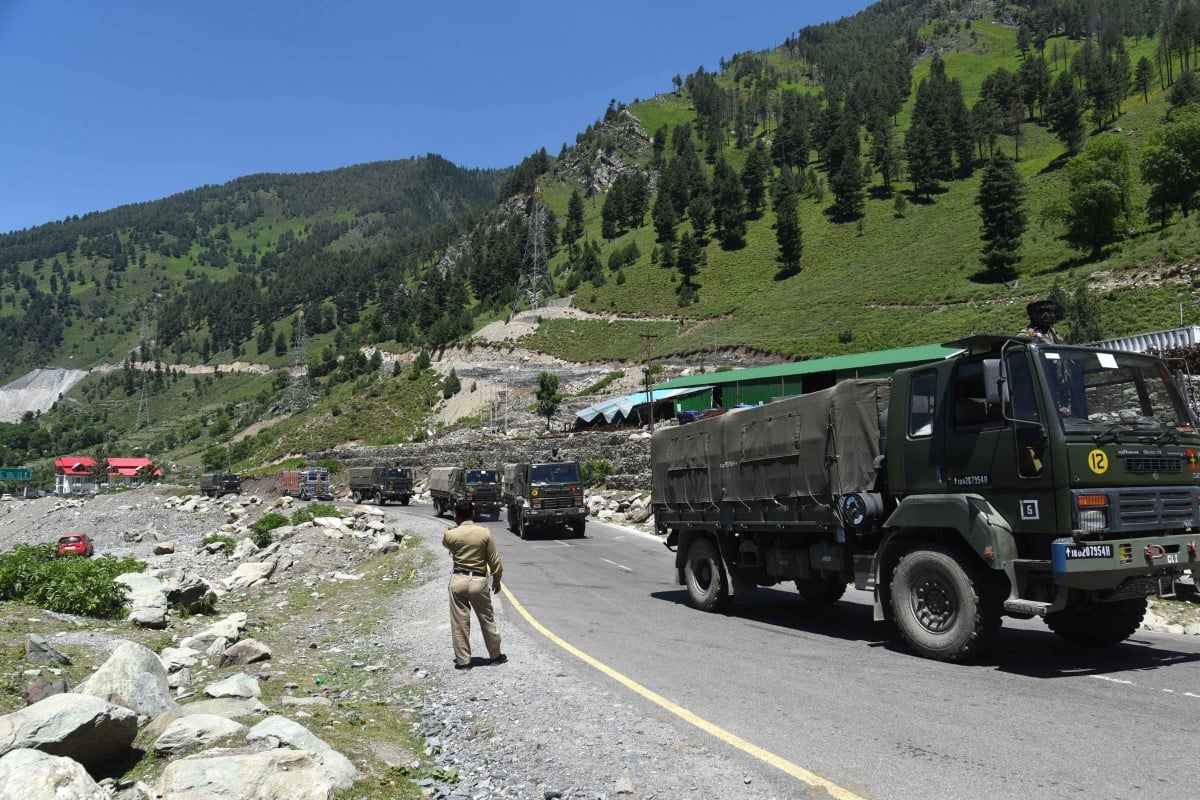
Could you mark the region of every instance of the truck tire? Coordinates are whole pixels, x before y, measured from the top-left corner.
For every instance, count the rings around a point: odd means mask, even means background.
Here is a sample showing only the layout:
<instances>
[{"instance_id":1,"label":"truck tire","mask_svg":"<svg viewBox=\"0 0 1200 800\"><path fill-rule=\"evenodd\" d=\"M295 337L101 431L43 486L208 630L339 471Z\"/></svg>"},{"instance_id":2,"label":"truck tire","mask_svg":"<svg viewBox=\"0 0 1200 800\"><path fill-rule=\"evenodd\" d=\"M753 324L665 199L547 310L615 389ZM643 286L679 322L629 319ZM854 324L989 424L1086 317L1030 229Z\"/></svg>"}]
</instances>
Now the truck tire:
<instances>
[{"instance_id":1,"label":"truck tire","mask_svg":"<svg viewBox=\"0 0 1200 800\"><path fill-rule=\"evenodd\" d=\"M402 497L400 500L401 505L404 506L408 506L410 502L410 498L408 497Z\"/></svg>"},{"instance_id":2,"label":"truck tire","mask_svg":"<svg viewBox=\"0 0 1200 800\"><path fill-rule=\"evenodd\" d=\"M1126 640L1139 628L1147 608L1147 598L1132 598L1106 603L1087 602L1069 606L1063 610L1046 615L1045 622L1049 628L1064 639L1091 646L1110 646Z\"/></svg>"},{"instance_id":3,"label":"truck tire","mask_svg":"<svg viewBox=\"0 0 1200 800\"><path fill-rule=\"evenodd\" d=\"M375 504L378 506L382 506L386 504L386 502L383 496L381 491L376 491L375 498Z\"/></svg>"},{"instance_id":4,"label":"truck tire","mask_svg":"<svg viewBox=\"0 0 1200 800\"><path fill-rule=\"evenodd\" d=\"M807 604L820 606L832 604L840 600L846 591L847 585L843 580L818 578L810 580L797 580L796 585L800 595Z\"/></svg>"},{"instance_id":5,"label":"truck tire","mask_svg":"<svg viewBox=\"0 0 1200 800\"><path fill-rule=\"evenodd\" d=\"M354 490L351 495L352 501L356 504L361 504L361 496L360 491Z\"/></svg>"},{"instance_id":6,"label":"truck tire","mask_svg":"<svg viewBox=\"0 0 1200 800\"><path fill-rule=\"evenodd\" d=\"M891 597L893 615L899 631L910 647L922 657L945 661L956 661L978 653L988 646L1000 626L1001 608L987 575L964 555L940 545L920 545L902 556L893 575Z\"/></svg>"},{"instance_id":7,"label":"truck tire","mask_svg":"<svg viewBox=\"0 0 1200 800\"><path fill-rule=\"evenodd\" d=\"M575 537L584 537L586 528L586 519L582 518L572 519L569 525L570 530Z\"/></svg>"},{"instance_id":8,"label":"truck tire","mask_svg":"<svg viewBox=\"0 0 1200 800\"><path fill-rule=\"evenodd\" d=\"M685 579L690 600L695 607L705 612L719 612L728 608L731 600L728 590L728 581L723 564L714 542L708 538L699 538L694 541L688 551L685 567Z\"/></svg>"},{"instance_id":9,"label":"truck tire","mask_svg":"<svg viewBox=\"0 0 1200 800\"><path fill-rule=\"evenodd\" d=\"M524 515L518 515L517 520L517 533L521 539L527 539L527 527Z\"/></svg>"},{"instance_id":10,"label":"truck tire","mask_svg":"<svg viewBox=\"0 0 1200 800\"><path fill-rule=\"evenodd\" d=\"M516 523L512 504L507 506L506 516L507 526L510 532L517 532Z\"/></svg>"}]
</instances>

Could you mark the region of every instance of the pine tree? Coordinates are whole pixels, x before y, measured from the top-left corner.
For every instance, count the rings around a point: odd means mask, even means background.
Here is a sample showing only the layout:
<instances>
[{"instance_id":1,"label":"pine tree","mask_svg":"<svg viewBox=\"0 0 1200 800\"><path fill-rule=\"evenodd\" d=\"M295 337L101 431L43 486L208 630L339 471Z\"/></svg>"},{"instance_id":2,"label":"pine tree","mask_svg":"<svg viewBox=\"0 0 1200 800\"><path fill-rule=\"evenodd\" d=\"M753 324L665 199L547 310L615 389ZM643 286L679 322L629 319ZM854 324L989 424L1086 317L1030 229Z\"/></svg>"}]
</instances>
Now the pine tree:
<instances>
[{"instance_id":1,"label":"pine tree","mask_svg":"<svg viewBox=\"0 0 1200 800\"><path fill-rule=\"evenodd\" d=\"M582 237L584 230L584 209L582 197L576 188L569 198L566 218L561 235L562 244L570 246Z\"/></svg>"},{"instance_id":2,"label":"pine tree","mask_svg":"<svg viewBox=\"0 0 1200 800\"><path fill-rule=\"evenodd\" d=\"M1048 129L1066 146L1068 154L1075 154L1083 141L1085 132L1083 117L1083 98L1070 74L1065 71L1059 73L1052 85L1044 111L1044 115Z\"/></svg>"},{"instance_id":3,"label":"pine tree","mask_svg":"<svg viewBox=\"0 0 1200 800\"><path fill-rule=\"evenodd\" d=\"M718 158L713 171L712 193L713 197L714 221L717 234L726 248L735 248L741 246L746 230L744 189L735 171L722 156Z\"/></svg>"},{"instance_id":4,"label":"pine tree","mask_svg":"<svg viewBox=\"0 0 1200 800\"><path fill-rule=\"evenodd\" d=\"M760 139L748 153L741 178L745 194L747 206L750 214L756 218L760 215L766 194L766 183L771 173L771 160L764 144Z\"/></svg>"},{"instance_id":5,"label":"pine tree","mask_svg":"<svg viewBox=\"0 0 1200 800\"><path fill-rule=\"evenodd\" d=\"M659 193L652 211L652 217L657 242L674 242L676 238L676 227L678 223L678 215L671 198L667 192L663 191Z\"/></svg>"},{"instance_id":6,"label":"pine tree","mask_svg":"<svg viewBox=\"0 0 1200 800\"><path fill-rule=\"evenodd\" d=\"M1015 275L1015 266L1020 260L1019 250L1026 223L1024 204L1024 186L1013 164L1002 151L998 151L984 171L976 201L980 208L983 246L981 255L985 270L992 279L1009 280Z\"/></svg>"},{"instance_id":7,"label":"pine tree","mask_svg":"<svg viewBox=\"0 0 1200 800\"><path fill-rule=\"evenodd\" d=\"M924 122L914 122L906 135L905 146L909 176L913 184L914 194L929 198L938 187L933 138L933 132Z\"/></svg>"},{"instance_id":8,"label":"pine tree","mask_svg":"<svg viewBox=\"0 0 1200 800\"><path fill-rule=\"evenodd\" d=\"M798 207L798 195L790 170L784 169L777 180L774 204L776 217L775 229L781 267L776 276L778 281L796 274L800 271L800 261L803 249L803 242Z\"/></svg>"},{"instance_id":9,"label":"pine tree","mask_svg":"<svg viewBox=\"0 0 1200 800\"><path fill-rule=\"evenodd\" d=\"M676 291L681 294L686 294L689 298L694 296L694 291L697 285L694 279L698 274L700 269L706 264L706 253L699 240L688 232L684 232L680 239L679 249L675 261L675 266L681 277L681 282Z\"/></svg>"}]
</instances>

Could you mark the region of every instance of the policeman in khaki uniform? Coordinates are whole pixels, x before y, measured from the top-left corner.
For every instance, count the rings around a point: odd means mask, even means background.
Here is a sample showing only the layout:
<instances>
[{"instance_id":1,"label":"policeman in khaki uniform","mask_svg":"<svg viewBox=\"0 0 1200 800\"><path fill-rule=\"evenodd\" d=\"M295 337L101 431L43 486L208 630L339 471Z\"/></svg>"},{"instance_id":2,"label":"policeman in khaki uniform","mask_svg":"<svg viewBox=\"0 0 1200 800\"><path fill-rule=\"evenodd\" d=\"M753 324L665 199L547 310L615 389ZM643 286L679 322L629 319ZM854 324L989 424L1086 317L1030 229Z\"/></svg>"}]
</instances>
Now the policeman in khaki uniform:
<instances>
[{"instance_id":1,"label":"policeman in khaki uniform","mask_svg":"<svg viewBox=\"0 0 1200 800\"><path fill-rule=\"evenodd\" d=\"M460 500L454 507L455 520L459 525L444 534L443 543L453 557L453 567L449 587L452 641L456 669L467 669L471 667L470 630L472 609L478 619L489 656L488 664L501 664L507 661L506 655L501 652L501 638L494 619L491 594L501 591L502 564L495 545L487 528L474 524L472 504L466 500Z\"/></svg>"}]
</instances>

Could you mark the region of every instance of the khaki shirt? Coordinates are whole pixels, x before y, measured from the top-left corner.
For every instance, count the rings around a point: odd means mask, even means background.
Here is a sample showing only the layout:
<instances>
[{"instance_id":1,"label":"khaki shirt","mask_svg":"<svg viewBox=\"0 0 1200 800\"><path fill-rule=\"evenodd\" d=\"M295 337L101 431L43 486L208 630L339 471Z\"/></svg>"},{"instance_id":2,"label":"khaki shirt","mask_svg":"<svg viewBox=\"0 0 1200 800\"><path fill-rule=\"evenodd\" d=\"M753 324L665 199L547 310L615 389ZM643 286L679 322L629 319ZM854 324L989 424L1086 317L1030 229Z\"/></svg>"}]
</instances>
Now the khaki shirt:
<instances>
[{"instance_id":1,"label":"khaki shirt","mask_svg":"<svg viewBox=\"0 0 1200 800\"><path fill-rule=\"evenodd\" d=\"M449 550L454 560L454 568L483 574L490 571L493 577L500 578L502 574L502 565L494 542L488 529L472 522L467 522L446 532L443 538L443 546Z\"/></svg>"}]
</instances>

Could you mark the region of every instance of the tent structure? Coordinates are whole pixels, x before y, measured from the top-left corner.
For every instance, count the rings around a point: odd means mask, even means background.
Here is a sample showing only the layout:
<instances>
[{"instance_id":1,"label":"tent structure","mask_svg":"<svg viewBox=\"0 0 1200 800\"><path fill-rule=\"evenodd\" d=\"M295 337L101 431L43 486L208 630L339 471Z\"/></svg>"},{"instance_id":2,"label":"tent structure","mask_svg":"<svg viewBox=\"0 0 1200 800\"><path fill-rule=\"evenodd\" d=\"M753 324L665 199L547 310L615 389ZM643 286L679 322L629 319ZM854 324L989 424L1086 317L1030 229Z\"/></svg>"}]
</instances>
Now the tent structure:
<instances>
[{"instance_id":1,"label":"tent structure","mask_svg":"<svg viewBox=\"0 0 1200 800\"><path fill-rule=\"evenodd\" d=\"M599 424L618 424L634 422L641 424L649 421L648 392L642 391L598 402L576 412L576 428ZM655 419L674 417L677 412L673 403L670 412L663 409L660 414L659 404L667 401L709 390L711 386L695 386L670 389L655 389L649 396L655 407ZM635 419L629 420L632 415Z\"/></svg>"}]
</instances>

